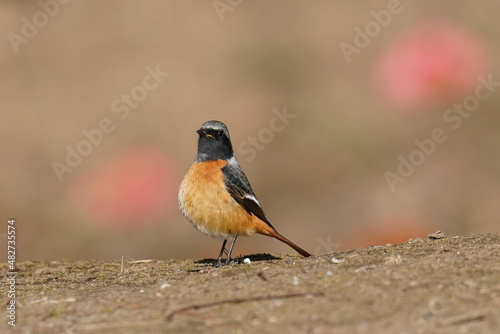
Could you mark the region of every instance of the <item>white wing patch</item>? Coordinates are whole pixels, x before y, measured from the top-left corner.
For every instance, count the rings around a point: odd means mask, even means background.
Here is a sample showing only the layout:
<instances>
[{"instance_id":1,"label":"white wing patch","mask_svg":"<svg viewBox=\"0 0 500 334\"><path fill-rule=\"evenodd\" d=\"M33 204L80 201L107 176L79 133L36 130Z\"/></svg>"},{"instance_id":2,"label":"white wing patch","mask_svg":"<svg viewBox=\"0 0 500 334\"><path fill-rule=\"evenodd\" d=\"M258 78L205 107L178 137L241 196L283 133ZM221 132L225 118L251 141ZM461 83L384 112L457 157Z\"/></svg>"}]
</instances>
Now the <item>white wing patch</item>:
<instances>
[{"instance_id":1,"label":"white wing patch","mask_svg":"<svg viewBox=\"0 0 500 334\"><path fill-rule=\"evenodd\" d=\"M247 198L258 204L260 207L260 204L256 197L252 195L249 194L245 194L245 198Z\"/></svg>"}]
</instances>

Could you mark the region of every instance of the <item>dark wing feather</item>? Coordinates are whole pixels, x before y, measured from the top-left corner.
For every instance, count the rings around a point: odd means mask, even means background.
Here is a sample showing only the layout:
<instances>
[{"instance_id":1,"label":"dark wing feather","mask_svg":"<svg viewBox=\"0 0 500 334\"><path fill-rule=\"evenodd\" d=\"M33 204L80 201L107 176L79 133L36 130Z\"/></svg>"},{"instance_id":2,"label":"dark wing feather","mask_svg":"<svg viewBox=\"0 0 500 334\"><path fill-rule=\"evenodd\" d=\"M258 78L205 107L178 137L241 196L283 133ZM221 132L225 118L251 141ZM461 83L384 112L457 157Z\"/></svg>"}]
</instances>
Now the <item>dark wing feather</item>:
<instances>
[{"instance_id":1,"label":"dark wing feather","mask_svg":"<svg viewBox=\"0 0 500 334\"><path fill-rule=\"evenodd\" d=\"M260 205L251 198L245 196L248 195L256 197L251 187L245 174L239 166L235 167L229 164L222 169L225 177L225 185L227 190L234 199L250 214L252 214L272 227L270 223L267 219Z\"/></svg>"}]
</instances>

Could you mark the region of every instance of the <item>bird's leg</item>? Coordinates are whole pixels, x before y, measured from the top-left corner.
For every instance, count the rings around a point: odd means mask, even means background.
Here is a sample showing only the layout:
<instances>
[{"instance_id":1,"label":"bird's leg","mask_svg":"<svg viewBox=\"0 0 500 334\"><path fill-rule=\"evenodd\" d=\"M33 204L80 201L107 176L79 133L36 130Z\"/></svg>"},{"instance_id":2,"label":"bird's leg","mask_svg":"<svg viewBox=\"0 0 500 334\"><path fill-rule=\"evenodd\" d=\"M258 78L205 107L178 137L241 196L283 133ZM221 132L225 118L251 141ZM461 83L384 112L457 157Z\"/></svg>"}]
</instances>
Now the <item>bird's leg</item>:
<instances>
[{"instance_id":1,"label":"bird's leg","mask_svg":"<svg viewBox=\"0 0 500 334\"><path fill-rule=\"evenodd\" d=\"M222 257L225 251L225 246L227 242L227 239L224 239L220 252L218 257L217 264L219 266L223 265L222 264Z\"/></svg>"},{"instance_id":2,"label":"bird's leg","mask_svg":"<svg viewBox=\"0 0 500 334\"><path fill-rule=\"evenodd\" d=\"M229 250L227 254L226 260L226 264L229 264L231 260L231 254L237 238L237 235L235 235L232 240L231 243Z\"/></svg>"}]
</instances>

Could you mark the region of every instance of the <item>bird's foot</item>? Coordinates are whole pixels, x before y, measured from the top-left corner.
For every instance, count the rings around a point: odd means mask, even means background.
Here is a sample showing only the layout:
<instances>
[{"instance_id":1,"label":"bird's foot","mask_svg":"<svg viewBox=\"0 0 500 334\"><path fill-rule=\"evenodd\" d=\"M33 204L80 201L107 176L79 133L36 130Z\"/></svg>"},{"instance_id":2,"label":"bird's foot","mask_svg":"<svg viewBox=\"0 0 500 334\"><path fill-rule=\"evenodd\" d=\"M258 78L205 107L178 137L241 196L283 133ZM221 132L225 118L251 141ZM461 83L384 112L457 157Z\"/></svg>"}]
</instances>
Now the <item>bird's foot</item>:
<instances>
[{"instance_id":1,"label":"bird's foot","mask_svg":"<svg viewBox=\"0 0 500 334\"><path fill-rule=\"evenodd\" d=\"M215 267L222 267L228 265L238 264L239 263L238 260L232 259L229 257L223 261L220 259L218 259L217 263L214 264Z\"/></svg>"}]
</instances>

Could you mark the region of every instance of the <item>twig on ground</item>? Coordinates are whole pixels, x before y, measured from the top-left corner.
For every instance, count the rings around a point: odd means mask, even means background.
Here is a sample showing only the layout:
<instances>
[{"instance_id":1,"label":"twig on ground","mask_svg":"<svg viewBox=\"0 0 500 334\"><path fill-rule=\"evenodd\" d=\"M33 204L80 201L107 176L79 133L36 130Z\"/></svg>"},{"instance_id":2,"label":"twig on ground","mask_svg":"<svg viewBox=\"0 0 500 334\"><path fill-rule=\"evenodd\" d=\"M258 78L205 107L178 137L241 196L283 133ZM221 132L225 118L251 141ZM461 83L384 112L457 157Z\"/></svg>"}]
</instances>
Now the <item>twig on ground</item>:
<instances>
[{"instance_id":1,"label":"twig on ground","mask_svg":"<svg viewBox=\"0 0 500 334\"><path fill-rule=\"evenodd\" d=\"M324 292L306 292L304 293L294 293L281 295L269 296L261 296L245 298L238 298L222 300L201 304L196 304L176 309L168 314L166 318L168 321L172 320L175 315L180 313L184 313L187 311L196 310L226 304L238 304L248 302L270 300L285 299L302 297L317 296L324 296Z\"/></svg>"}]
</instances>

